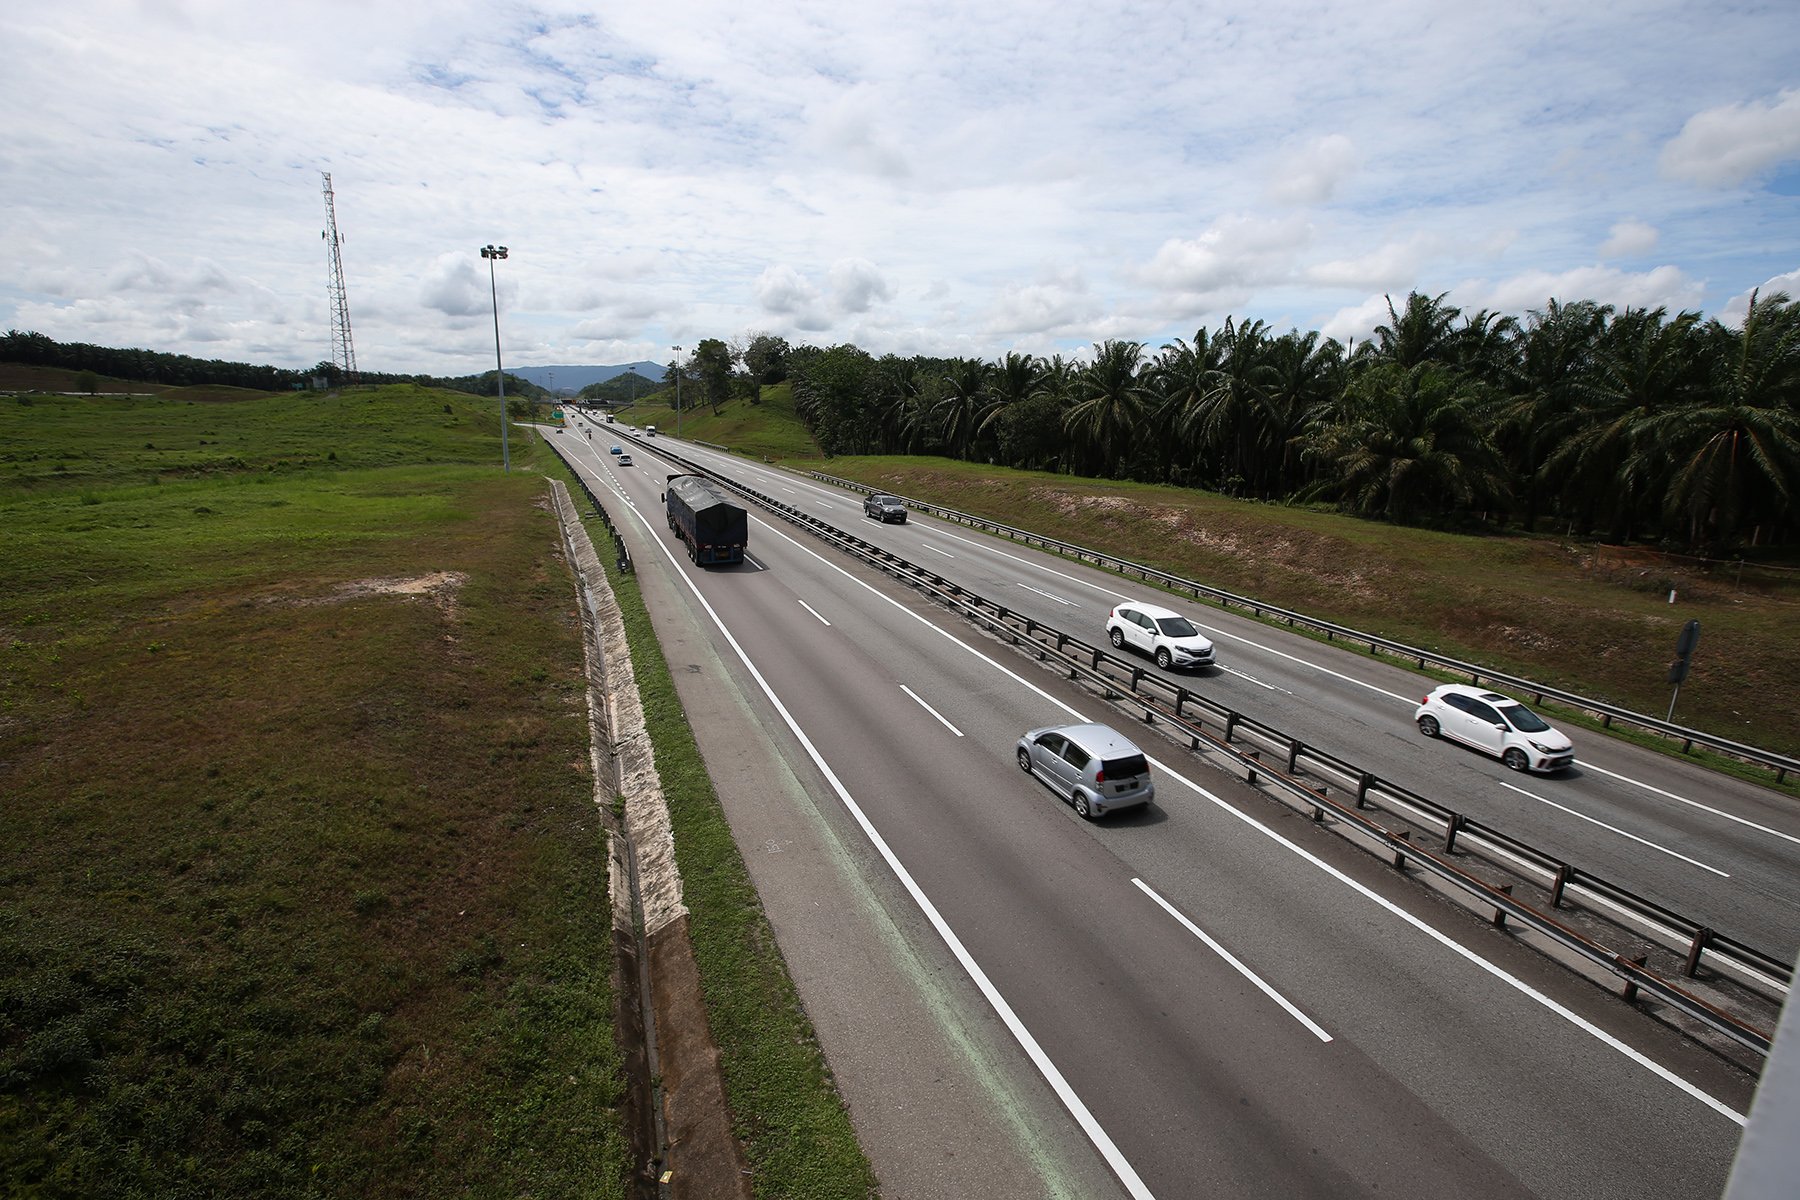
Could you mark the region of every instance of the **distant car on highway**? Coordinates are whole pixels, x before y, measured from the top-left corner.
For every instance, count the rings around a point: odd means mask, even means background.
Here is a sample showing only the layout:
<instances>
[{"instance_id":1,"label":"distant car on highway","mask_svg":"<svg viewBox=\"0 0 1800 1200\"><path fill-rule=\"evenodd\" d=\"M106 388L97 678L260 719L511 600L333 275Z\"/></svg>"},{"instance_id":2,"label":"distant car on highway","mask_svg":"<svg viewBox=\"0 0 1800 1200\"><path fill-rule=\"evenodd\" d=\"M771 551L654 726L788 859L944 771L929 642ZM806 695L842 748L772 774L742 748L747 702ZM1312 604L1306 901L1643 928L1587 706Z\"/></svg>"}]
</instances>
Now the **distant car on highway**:
<instances>
[{"instance_id":1,"label":"distant car on highway","mask_svg":"<svg viewBox=\"0 0 1800 1200\"><path fill-rule=\"evenodd\" d=\"M1111 609L1106 625L1108 637L1115 649L1129 647L1152 657L1160 668L1195 668L1212 666L1215 662L1215 647L1188 619L1169 609L1138 602L1124 602Z\"/></svg>"},{"instance_id":2,"label":"distant car on highway","mask_svg":"<svg viewBox=\"0 0 1800 1200\"><path fill-rule=\"evenodd\" d=\"M1108 726L1088 723L1047 727L1028 731L1017 744L1017 759L1021 769L1039 778L1087 820L1118 809L1149 804L1155 797L1146 757L1135 744Z\"/></svg>"},{"instance_id":3,"label":"distant car on highway","mask_svg":"<svg viewBox=\"0 0 1800 1200\"><path fill-rule=\"evenodd\" d=\"M621 454L618 460L618 465L623 466L633 466L631 454Z\"/></svg>"},{"instance_id":4,"label":"distant car on highway","mask_svg":"<svg viewBox=\"0 0 1800 1200\"><path fill-rule=\"evenodd\" d=\"M1510 697L1468 685L1444 684L1425 695L1414 715L1419 729L1426 737L1448 737L1502 760L1510 768L1517 771L1554 772L1572 766L1574 758L1572 741L1527 707Z\"/></svg>"},{"instance_id":5,"label":"distant car on highway","mask_svg":"<svg viewBox=\"0 0 1800 1200\"><path fill-rule=\"evenodd\" d=\"M907 520L907 508L899 498L892 495L876 492L865 497L863 508L866 515L884 523L892 522L904 524Z\"/></svg>"},{"instance_id":6,"label":"distant car on highway","mask_svg":"<svg viewBox=\"0 0 1800 1200\"><path fill-rule=\"evenodd\" d=\"M610 447L609 453L613 455L619 455L623 453L622 446L615 444Z\"/></svg>"}]
</instances>

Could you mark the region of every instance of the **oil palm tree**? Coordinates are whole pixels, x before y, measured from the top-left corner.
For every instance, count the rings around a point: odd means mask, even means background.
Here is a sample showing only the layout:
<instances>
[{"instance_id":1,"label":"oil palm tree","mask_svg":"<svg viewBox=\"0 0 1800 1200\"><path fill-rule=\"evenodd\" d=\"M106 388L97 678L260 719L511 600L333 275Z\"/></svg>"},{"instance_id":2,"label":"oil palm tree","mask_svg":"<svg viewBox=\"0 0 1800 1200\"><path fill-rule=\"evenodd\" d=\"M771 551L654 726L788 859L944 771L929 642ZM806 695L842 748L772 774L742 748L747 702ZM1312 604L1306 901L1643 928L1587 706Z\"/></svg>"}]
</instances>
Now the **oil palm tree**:
<instances>
[{"instance_id":1,"label":"oil palm tree","mask_svg":"<svg viewBox=\"0 0 1800 1200\"><path fill-rule=\"evenodd\" d=\"M1132 340L1109 340L1094 346L1095 357L1076 377L1076 402L1064 415L1064 425L1074 442L1073 455L1090 473L1119 474L1134 449L1133 439L1142 426L1155 393L1141 368L1145 345Z\"/></svg>"}]
</instances>

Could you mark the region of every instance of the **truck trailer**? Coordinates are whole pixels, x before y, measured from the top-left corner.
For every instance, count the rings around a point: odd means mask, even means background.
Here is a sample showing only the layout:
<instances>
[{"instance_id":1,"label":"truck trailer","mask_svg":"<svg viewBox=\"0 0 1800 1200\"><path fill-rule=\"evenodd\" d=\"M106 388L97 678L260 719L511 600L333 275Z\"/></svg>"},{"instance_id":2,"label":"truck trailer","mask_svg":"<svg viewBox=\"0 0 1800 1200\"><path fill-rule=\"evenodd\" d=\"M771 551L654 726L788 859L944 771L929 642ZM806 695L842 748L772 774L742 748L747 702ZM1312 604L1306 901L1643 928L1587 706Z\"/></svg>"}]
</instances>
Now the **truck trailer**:
<instances>
[{"instance_id":1,"label":"truck trailer","mask_svg":"<svg viewBox=\"0 0 1800 1200\"><path fill-rule=\"evenodd\" d=\"M694 474L668 475L663 496L670 528L686 546L691 560L700 565L742 562L747 544L747 513L732 501L720 486L706 477Z\"/></svg>"}]
</instances>

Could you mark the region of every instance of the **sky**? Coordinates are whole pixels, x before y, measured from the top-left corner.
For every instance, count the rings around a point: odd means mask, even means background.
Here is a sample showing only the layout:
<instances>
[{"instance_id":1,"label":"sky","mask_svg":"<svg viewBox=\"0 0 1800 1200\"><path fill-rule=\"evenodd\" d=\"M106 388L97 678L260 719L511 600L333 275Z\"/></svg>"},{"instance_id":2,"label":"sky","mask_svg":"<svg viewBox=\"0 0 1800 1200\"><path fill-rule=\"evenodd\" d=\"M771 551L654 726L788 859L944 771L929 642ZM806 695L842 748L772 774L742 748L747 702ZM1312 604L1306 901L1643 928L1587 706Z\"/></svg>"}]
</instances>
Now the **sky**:
<instances>
[{"instance_id":1,"label":"sky","mask_svg":"<svg viewBox=\"0 0 1800 1200\"><path fill-rule=\"evenodd\" d=\"M301 368L333 359L323 172L331 176L357 364L364 371L466 375L492 367L496 289L502 354L507 366L671 360L672 347L770 333L813 345L994 360L1011 351L1083 357L1105 338L1161 345L1235 319L1362 340L1414 291L1522 317L1555 300L1690 310L1735 323L1754 288L1800 295L1800 10L1793 0L1450 3L1405 0L1118 3L599 2L485 3L460 0L10 0L0 8L0 225L13 249L0 289L0 326L66 340ZM509 248L491 275L483 244Z\"/></svg>"}]
</instances>

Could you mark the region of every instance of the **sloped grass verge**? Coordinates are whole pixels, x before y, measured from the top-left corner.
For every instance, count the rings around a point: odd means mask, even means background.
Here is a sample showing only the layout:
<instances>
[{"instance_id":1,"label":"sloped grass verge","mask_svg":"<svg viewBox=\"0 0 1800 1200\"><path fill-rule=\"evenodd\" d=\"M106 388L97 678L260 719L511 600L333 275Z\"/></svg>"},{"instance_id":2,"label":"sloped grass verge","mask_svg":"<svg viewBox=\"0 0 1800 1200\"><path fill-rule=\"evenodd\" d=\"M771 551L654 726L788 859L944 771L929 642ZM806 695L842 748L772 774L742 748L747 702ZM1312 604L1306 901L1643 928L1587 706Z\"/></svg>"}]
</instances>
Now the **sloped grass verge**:
<instances>
[{"instance_id":1,"label":"sloped grass verge","mask_svg":"<svg viewBox=\"0 0 1800 1200\"><path fill-rule=\"evenodd\" d=\"M611 537L597 517L586 521L619 601L659 775L670 807L676 856L690 913L689 926L712 1033L719 1048L729 1102L752 1169L756 1196L826 1200L873 1195L876 1182L833 1082L696 745L634 575L619 575L610 550ZM571 474L558 467L582 512L592 512Z\"/></svg>"}]
</instances>

